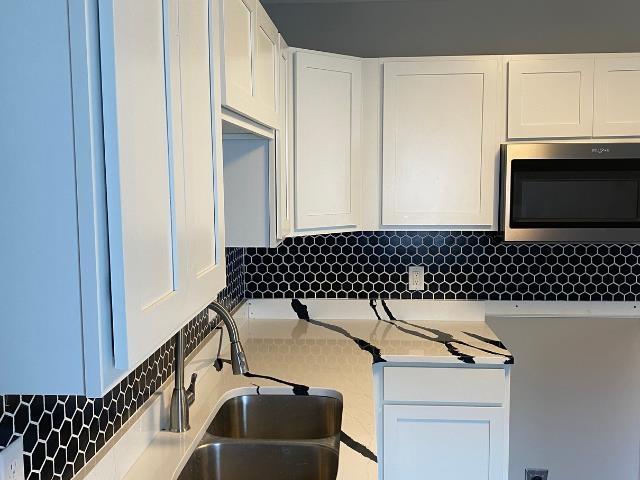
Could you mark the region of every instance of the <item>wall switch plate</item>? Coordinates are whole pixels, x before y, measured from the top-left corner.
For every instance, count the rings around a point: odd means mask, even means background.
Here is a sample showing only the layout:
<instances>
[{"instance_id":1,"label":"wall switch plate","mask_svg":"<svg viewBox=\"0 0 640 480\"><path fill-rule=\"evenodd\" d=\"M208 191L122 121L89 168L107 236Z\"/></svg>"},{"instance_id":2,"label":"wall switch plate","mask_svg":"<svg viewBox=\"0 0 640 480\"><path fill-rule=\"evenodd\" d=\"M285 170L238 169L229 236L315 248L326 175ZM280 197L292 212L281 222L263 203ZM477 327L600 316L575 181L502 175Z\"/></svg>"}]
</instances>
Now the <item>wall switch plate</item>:
<instances>
[{"instance_id":1,"label":"wall switch plate","mask_svg":"<svg viewBox=\"0 0 640 480\"><path fill-rule=\"evenodd\" d=\"M23 440L22 437L12 443L6 448L0 452L0 480L24 480L25 478L24 474L23 445Z\"/></svg>"},{"instance_id":2,"label":"wall switch plate","mask_svg":"<svg viewBox=\"0 0 640 480\"><path fill-rule=\"evenodd\" d=\"M525 480L548 480L548 469L530 468L525 468Z\"/></svg>"},{"instance_id":3,"label":"wall switch plate","mask_svg":"<svg viewBox=\"0 0 640 480\"><path fill-rule=\"evenodd\" d=\"M410 266L408 269L409 280L408 283L408 289L413 291L418 290L424 290L424 267L420 266Z\"/></svg>"}]
</instances>

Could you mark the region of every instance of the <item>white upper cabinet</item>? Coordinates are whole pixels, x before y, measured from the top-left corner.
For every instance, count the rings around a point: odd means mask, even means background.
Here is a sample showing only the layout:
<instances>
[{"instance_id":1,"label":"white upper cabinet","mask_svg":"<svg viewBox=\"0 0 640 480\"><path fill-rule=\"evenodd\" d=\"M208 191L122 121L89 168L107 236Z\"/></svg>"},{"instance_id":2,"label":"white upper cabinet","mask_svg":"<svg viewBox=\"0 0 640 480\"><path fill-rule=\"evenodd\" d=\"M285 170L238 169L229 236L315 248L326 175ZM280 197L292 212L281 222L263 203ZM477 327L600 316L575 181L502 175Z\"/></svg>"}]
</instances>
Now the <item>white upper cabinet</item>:
<instances>
[{"instance_id":1,"label":"white upper cabinet","mask_svg":"<svg viewBox=\"0 0 640 480\"><path fill-rule=\"evenodd\" d=\"M220 17L223 72L222 79L222 104L233 111L272 128L277 127L278 65L278 33L275 26L258 0L220 0L221 13Z\"/></svg>"},{"instance_id":2,"label":"white upper cabinet","mask_svg":"<svg viewBox=\"0 0 640 480\"><path fill-rule=\"evenodd\" d=\"M492 226L494 222L495 188L495 175L499 149L497 130L497 112L499 60L494 58L478 59L428 59L417 61L388 61L384 62L382 220L383 226L417 226L428 229L447 227L471 228Z\"/></svg>"},{"instance_id":3,"label":"white upper cabinet","mask_svg":"<svg viewBox=\"0 0 640 480\"><path fill-rule=\"evenodd\" d=\"M293 171L291 149L291 120L292 116L290 111L292 90L290 53L284 40L280 35L280 52L278 61L279 75L278 110L280 127L276 132L276 193L277 197L276 230L276 242L280 241L290 235L292 228L292 201Z\"/></svg>"},{"instance_id":4,"label":"white upper cabinet","mask_svg":"<svg viewBox=\"0 0 640 480\"><path fill-rule=\"evenodd\" d=\"M593 133L595 137L622 136L640 136L640 56L604 56L596 58L595 69L595 113Z\"/></svg>"},{"instance_id":5,"label":"white upper cabinet","mask_svg":"<svg viewBox=\"0 0 640 480\"><path fill-rule=\"evenodd\" d=\"M277 29L260 3L257 3L257 21L255 35L255 61L254 90L257 107L260 111L259 119L274 127L278 125L278 115L279 107L278 103L279 91L278 87L279 67L279 37Z\"/></svg>"},{"instance_id":6,"label":"white upper cabinet","mask_svg":"<svg viewBox=\"0 0 640 480\"><path fill-rule=\"evenodd\" d=\"M295 231L331 231L357 229L360 221L360 146L362 103L361 99L362 63L359 59L315 52L296 52L295 58Z\"/></svg>"},{"instance_id":7,"label":"white upper cabinet","mask_svg":"<svg viewBox=\"0 0 640 480\"><path fill-rule=\"evenodd\" d=\"M223 32L223 40L221 44L223 51L223 75L222 104L241 112L251 110L253 94L253 72L254 50L253 33L255 28L257 7L256 0L221 0L221 32Z\"/></svg>"},{"instance_id":8,"label":"white upper cabinet","mask_svg":"<svg viewBox=\"0 0 640 480\"><path fill-rule=\"evenodd\" d=\"M143 0L132 3L125 0L112 0L111 18L101 12L101 44L106 167L109 211L109 232L115 360L118 368L132 367L151 353L176 330L185 312L187 296L187 237L184 204L184 185L181 144L182 139L178 135L180 118L179 97L169 95L170 89L174 89L177 78L165 77L165 71L179 76L178 65L165 66L165 57L177 63L178 45L170 45L169 40L177 35L177 2L171 2L167 16L169 31L165 36L163 2L156 0ZM169 55L165 56L165 48L169 49Z\"/></svg>"},{"instance_id":9,"label":"white upper cabinet","mask_svg":"<svg viewBox=\"0 0 640 480\"><path fill-rule=\"evenodd\" d=\"M591 137L593 124L593 101L594 61L593 57L581 57L565 56L561 57L534 59L512 59L508 61L508 137L513 139L529 138Z\"/></svg>"},{"instance_id":10,"label":"white upper cabinet","mask_svg":"<svg viewBox=\"0 0 640 480\"><path fill-rule=\"evenodd\" d=\"M215 128L211 90L211 48L209 32L209 6L206 0L177 1L142 0L133 7L126 0L113 0L113 21L101 16L103 83L103 102L105 114L105 154L109 207L109 230L115 363L121 369L133 367L153 352L208 303L224 285L224 245L221 198L220 131Z\"/></svg>"},{"instance_id":11,"label":"white upper cabinet","mask_svg":"<svg viewBox=\"0 0 640 480\"><path fill-rule=\"evenodd\" d=\"M13 22L0 17L0 39L15 37L0 54L0 62L13 66L0 82L0 125L12 125L11 135L2 138L14 163L8 163L0 182L0 191L10 196L2 205L19 205L2 217L1 250L12 253L3 289L12 301L2 303L2 318L12 318L6 335L0 336L0 360L22 365L0 377L0 395L13 393L66 394L101 396L156 350L207 305L225 285L219 92L215 89L218 59L210 37L210 10L208 0L101 0L94 2L54 2L45 9L24 3L12 10ZM21 26L29 24L29 41L20 41ZM36 185L38 194L25 195L24 184ZM47 129L32 129L35 121L49 124ZM32 314L23 305L33 303Z\"/></svg>"},{"instance_id":12,"label":"white upper cabinet","mask_svg":"<svg viewBox=\"0 0 640 480\"><path fill-rule=\"evenodd\" d=\"M189 319L203 309L225 285L225 259L224 240L222 162L220 108L219 71L210 67L219 64L216 56L211 62L212 48L209 33L209 0L181 0L179 4L180 60L180 87L184 173L189 276L187 283L189 291L187 314Z\"/></svg>"}]
</instances>

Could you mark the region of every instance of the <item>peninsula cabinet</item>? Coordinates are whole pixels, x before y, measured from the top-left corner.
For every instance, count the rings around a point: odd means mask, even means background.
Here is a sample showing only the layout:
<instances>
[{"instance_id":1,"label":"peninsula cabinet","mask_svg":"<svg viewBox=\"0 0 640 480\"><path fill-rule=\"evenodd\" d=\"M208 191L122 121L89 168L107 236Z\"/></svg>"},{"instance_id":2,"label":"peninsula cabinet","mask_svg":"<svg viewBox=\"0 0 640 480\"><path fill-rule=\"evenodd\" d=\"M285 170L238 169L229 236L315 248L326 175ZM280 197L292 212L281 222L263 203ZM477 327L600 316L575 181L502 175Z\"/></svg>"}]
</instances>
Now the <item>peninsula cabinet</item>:
<instances>
[{"instance_id":1,"label":"peninsula cabinet","mask_svg":"<svg viewBox=\"0 0 640 480\"><path fill-rule=\"evenodd\" d=\"M374 369L376 389L381 398L377 403L378 441L379 457L379 477L384 480L417 480L425 478L425 472L429 472L429 479L447 479L508 480L509 380L509 369L498 366L494 368L434 365L404 366L401 362Z\"/></svg>"},{"instance_id":2,"label":"peninsula cabinet","mask_svg":"<svg viewBox=\"0 0 640 480\"><path fill-rule=\"evenodd\" d=\"M295 232L311 234L332 231L357 230L360 223L361 178L360 165L360 147L362 104L362 63L361 59L317 52L297 51L295 55L295 96L294 100L295 170Z\"/></svg>"},{"instance_id":3,"label":"peninsula cabinet","mask_svg":"<svg viewBox=\"0 0 640 480\"><path fill-rule=\"evenodd\" d=\"M1 178L0 249L8 253L2 281L0 363L15 366L0 375L0 394L20 393L102 395L170 338L224 288L224 239L222 205L222 173L219 97L215 54L211 56L210 5L207 0L99 0L80 2L13 2L9 14L0 17L1 64L14 66L0 78L0 131L4 174Z\"/></svg>"},{"instance_id":4,"label":"peninsula cabinet","mask_svg":"<svg viewBox=\"0 0 640 480\"><path fill-rule=\"evenodd\" d=\"M220 30L220 43L222 54L222 106L271 128L278 128L278 103L279 41L277 29L258 0L220 0Z\"/></svg>"},{"instance_id":5,"label":"peninsula cabinet","mask_svg":"<svg viewBox=\"0 0 640 480\"><path fill-rule=\"evenodd\" d=\"M422 59L415 61L384 61L382 138L382 227L391 228L410 226L428 229L492 229L496 203L495 176L499 156L498 119L498 95L500 59L492 57L453 59Z\"/></svg>"}]
</instances>

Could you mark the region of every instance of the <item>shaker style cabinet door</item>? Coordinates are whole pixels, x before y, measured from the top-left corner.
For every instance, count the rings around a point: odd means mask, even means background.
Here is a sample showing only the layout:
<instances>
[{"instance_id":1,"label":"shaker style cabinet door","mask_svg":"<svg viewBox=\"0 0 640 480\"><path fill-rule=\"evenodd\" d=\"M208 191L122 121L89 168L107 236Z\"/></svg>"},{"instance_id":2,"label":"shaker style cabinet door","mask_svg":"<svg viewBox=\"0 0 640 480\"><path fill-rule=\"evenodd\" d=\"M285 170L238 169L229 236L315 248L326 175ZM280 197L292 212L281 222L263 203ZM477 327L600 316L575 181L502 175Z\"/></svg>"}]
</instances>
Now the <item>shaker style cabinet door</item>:
<instances>
[{"instance_id":1,"label":"shaker style cabinet door","mask_svg":"<svg viewBox=\"0 0 640 480\"><path fill-rule=\"evenodd\" d=\"M183 167L180 149L168 132L174 131L175 104L168 93L171 83L165 75L170 70L165 63L165 50L171 37L176 34L173 12L163 12L163 0L105 0L100 3L100 26L103 85L103 108L105 139L105 156L109 213L109 231L115 362L117 367L125 369L132 367L152 353L178 329L178 324L184 313L187 288L187 241L185 224ZM170 30L165 33L165 19Z\"/></svg>"},{"instance_id":2,"label":"shaker style cabinet door","mask_svg":"<svg viewBox=\"0 0 640 480\"><path fill-rule=\"evenodd\" d=\"M274 128L278 123L278 105L279 41L277 29L260 3L258 1L257 10L257 19L255 35L255 49L254 92L258 114L258 120Z\"/></svg>"},{"instance_id":3,"label":"shaker style cabinet door","mask_svg":"<svg viewBox=\"0 0 640 480\"><path fill-rule=\"evenodd\" d=\"M478 227L491 228L494 222L495 189L495 175L499 149L497 130L497 100L499 63L497 59L442 60L384 62L382 224L388 226L417 226L434 229L453 227L470 228Z\"/></svg>"},{"instance_id":4,"label":"shaker style cabinet door","mask_svg":"<svg viewBox=\"0 0 640 480\"><path fill-rule=\"evenodd\" d=\"M362 65L360 59L308 52L298 52L295 56L295 225L296 231L327 230L355 230L360 223L360 144L362 105L361 97Z\"/></svg>"},{"instance_id":5,"label":"shaker style cabinet door","mask_svg":"<svg viewBox=\"0 0 640 480\"><path fill-rule=\"evenodd\" d=\"M503 409L491 407L388 405L384 407L384 455L383 462L384 480L422 480L426 478L437 480L506 480L506 454L504 450L506 429Z\"/></svg>"},{"instance_id":6,"label":"shaker style cabinet door","mask_svg":"<svg viewBox=\"0 0 640 480\"><path fill-rule=\"evenodd\" d=\"M221 19L223 62L223 75L222 104L241 113L251 111L253 104L253 74L254 52L254 33L256 20L257 6L256 0L220 0L222 12Z\"/></svg>"},{"instance_id":7,"label":"shaker style cabinet door","mask_svg":"<svg viewBox=\"0 0 640 480\"><path fill-rule=\"evenodd\" d=\"M508 137L512 139L578 137L591 137L593 126L593 98L594 64L593 57L584 58L566 58L519 60L509 60L508 65Z\"/></svg>"},{"instance_id":8,"label":"shaker style cabinet door","mask_svg":"<svg viewBox=\"0 0 640 480\"><path fill-rule=\"evenodd\" d=\"M206 0L180 0L178 4L179 38L179 87L181 103L181 128L183 151L186 220L188 249L188 284L189 288L187 318L192 318L210 302L225 285L225 268L221 131L219 104L219 73L216 69L217 59L210 60L213 50L211 43L213 37L210 33L210 2Z\"/></svg>"},{"instance_id":9,"label":"shaker style cabinet door","mask_svg":"<svg viewBox=\"0 0 640 480\"><path fill-rule=\"evenodd\" d=\"M593 133L594 137L625 136L640 136L640 56L608 57L597 58L595 65L595 87L594 126Z\"/></svg>"},{"instance_id":10,"label":"shaker style cabinet door","mask_svg":"<svg viewBox=\"0 0 640 480\"><path fill-rule=\"evenodd\" d=\"M276 215L275 244L290 235L291 231L292 215L291 200L292 172L290 148L290 124L291 116L289 111L291 90L290 71L290 54L284 40L280 36L280 46L278 62L279 76L278 83L279 87L278 98L278 112L280 128L276 132Z\"/></svg>"},{"instance_id":11,"label":"shaker style cabinet door","mask_svg":"<svg viewBox=\"0 0 640 480\"><path fill-rule=\"evenodd\" d=\"M277 29L258 0L220 0L221 12L220 18L222 61L222 105L242 115L272 128L276 128L278 119L278 107L277 103L278 93L278 33Z\"/></svg>"}]
</instances>

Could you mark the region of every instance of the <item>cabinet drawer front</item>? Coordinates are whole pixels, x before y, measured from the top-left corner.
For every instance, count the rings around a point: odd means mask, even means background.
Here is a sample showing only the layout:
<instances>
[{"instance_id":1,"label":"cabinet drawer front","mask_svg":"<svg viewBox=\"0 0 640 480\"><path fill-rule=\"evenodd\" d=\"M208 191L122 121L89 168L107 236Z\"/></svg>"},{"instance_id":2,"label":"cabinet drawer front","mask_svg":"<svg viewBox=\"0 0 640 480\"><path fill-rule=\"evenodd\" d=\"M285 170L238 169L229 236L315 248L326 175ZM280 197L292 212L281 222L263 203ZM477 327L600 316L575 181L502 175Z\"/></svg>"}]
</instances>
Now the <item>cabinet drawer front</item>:
<instances>
[{"instance_id":1,"label":"cabinet drawer front","mask_svg":"<svg viewBox=\"0 0 640 480\"><path fill-rule=\"evenodd\" d=\"M440 368L412 367L386 367L384 371L384 402L418 402L445 405L467 404L501 406L505 400L505 372L501 369Z\"/></svg>"}]
</instances>

